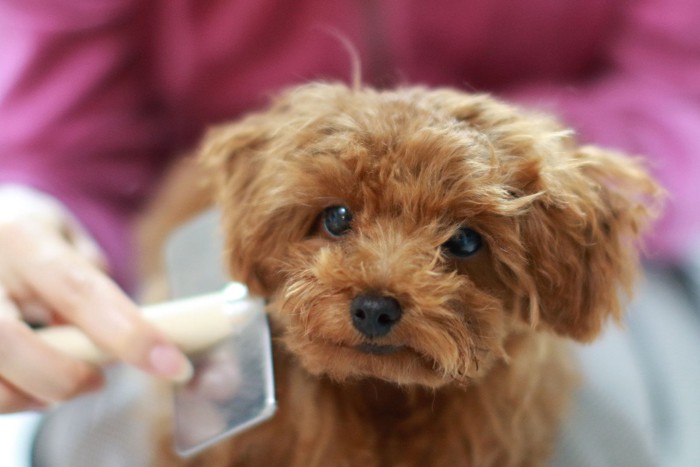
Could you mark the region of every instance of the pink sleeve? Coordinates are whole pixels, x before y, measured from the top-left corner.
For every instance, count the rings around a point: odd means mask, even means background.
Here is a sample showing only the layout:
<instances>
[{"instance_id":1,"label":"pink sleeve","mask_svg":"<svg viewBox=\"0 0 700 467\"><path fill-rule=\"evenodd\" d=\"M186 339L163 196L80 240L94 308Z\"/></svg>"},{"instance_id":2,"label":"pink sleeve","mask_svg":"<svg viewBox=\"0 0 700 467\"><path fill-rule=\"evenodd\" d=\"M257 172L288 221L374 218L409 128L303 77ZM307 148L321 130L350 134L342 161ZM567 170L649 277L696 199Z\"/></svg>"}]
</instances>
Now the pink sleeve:
<instances>
[{"instance_id":1,"label":"pink sleeve","mask_svg":"<svg viewBox=\"0 0 700 467\"><path fill-rule=\"evenodd\" d=\"M107 252L114 276L124 284L128 277L129 220L138 207L158 169L162 138L154 104L150 99L139 53L145 45L139 43L138 0L76 0L59 2L36 0L5 0L0 3L0 182L18 182L32 186L58 198L74 212Z\"/></svg>"},{"instance_id":2,"label":"pink sleeve","mask_svg":"<svg viewBox=\"0 0 700 467\"><path fill-rule=\"evenodd\" d=\"M671 195L662 218L658 223L649 243L651 256L661 259L678 259L692 243L697 243L700 230L700 119L700 5L696 0L647 0L631 2L626 16L621 22L618 36L611 42L606 72L577 87L563 86L559 87L534 86L520 90L510 97L543 108L553 109L578 130L582 140L648 156L649 164Z\"/></svg>"}]
</instances>

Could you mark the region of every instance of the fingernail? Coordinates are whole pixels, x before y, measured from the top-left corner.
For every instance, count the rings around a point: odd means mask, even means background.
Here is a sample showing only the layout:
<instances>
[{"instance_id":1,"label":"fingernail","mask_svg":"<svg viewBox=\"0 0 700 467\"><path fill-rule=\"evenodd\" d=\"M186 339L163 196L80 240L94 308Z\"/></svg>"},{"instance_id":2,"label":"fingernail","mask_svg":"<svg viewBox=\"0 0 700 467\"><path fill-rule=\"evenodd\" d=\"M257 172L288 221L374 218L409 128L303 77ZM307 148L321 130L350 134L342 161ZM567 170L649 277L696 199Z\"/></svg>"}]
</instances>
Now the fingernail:
<instances>
[{"instance_id":1,"label":"fingernail","mask_svg":"<svg viewBox=\"0 0 700 467\"><path fill-rule=\"evenodd\" d=\"M184 382L190 379L193 373L193 368L189 360L182 355L182 353L173 346L165 344L161 344L153 348L149 354L149 362L152 369L159 375L177 382Z\"/></svg>"}]
</instances>

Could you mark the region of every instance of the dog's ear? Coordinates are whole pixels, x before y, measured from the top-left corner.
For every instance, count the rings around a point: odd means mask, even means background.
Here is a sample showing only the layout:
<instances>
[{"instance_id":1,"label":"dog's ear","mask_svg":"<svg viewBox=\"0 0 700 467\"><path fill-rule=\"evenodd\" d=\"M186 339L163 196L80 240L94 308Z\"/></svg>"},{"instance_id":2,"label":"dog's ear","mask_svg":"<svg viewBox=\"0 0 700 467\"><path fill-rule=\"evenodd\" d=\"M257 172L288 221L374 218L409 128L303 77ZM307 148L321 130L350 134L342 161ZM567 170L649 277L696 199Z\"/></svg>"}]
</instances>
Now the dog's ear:
<instances>
[{"instance_id":1,"label":"dog's ear","mask_svg":"<svg viewBox=\"0 0 700 467\"><path fill-rule=\"evenodd\" d=\"M262 214L267 207L258 204L261 191L266 190L265 173L266 156L274 139L274 128L279 122L277 116L282 110L274 106L271 110L251 115L237 122L224 124L213 128L206 133L198 152L199 160L207 169L212 179L216 202L222 212L222 226L225 236L225 249L223 253L230 273L233 279L246 283L252 293L265 296L267 292L264 276L255 262L256 252L265 251L265 246L260 243L271 239L261 237L256 216Z\"/></svg>"},{"instance_id":2,"label":"dog's ear","mask_svg":"<svg viewBox=\"0 0 700 467\"><path fill-rule=\"evenodd\" d=\"M516 219L521 241L519 259L506 258L509 281L526 296L524 310L530 310L529 319L540 323L560 334L582 341L593 340L609 317L619 321L621 314L621 291L629 294L637 270L640 236L659 210L663 193L639 161L621 154L591 146L577 147L572 132L547 115L526 112L482 94L465 94L449 90L440 90L429 95L428 100L439 109L483 133L491 143L494 153L499 154L504 186L514 197L514 207L527 206Z\"/></svg>"},{"instance_id":3,"label":"dog's ear","mask_svg":"<svg viewBox=\"0 0 700 467\"><path fill-rule=\"evenodd\" d=\"M232 122L213 127L207 131L197 152L200 164L207 168L211 176L216 192L220 194L227 189L231 177L247 179L254 175L254 170L246 169L255 163L254 153L264 147L269 138L268 131L268 125L264 123L260 115L255 114L239 122ZM239 187L247 186L247 183L235 183Z\"/></svg>"},{"instance_id":4,"label":"dog's ear","mask_svg":"<svg viewBox=\"0 0 700 467\"><path fill-rule=\"evenodd\" d=\"M245 282L253 293L268 297L280 281L279 261L285 254L290 243L306 233L308 219L300 215L298 191L307 168L292 162L300 148L307 146L319 133L308 128L321 126L325 114L335 112L335 100L351 93L345 86L320 83L312 83L282 92L267 109L251 114L239 121L215 127L205 136L199 151L199 159L209 170L214 180L217 203L222 211L222 226L225 236L225 254L231 278Z\"/></svg>"},{"instance_id":5,"label":"dog's ear","mask_svg":"<svg viewBox=\"0 0 700 467\"><path fill-rule=\"evenodd\" d=\"M584 342L595 338L609 317L619 321L621 314L620 292L629 294L638 264L639 237L658 210L662 192L638 161L616 153L591 146L574 149L570 157L557 158L549 163L545 160L539 170L537 184L541 192L519 221L534 288L530 295L530 308L538 308L540 320L556 332Z\"/></svg>"}]
</instances>

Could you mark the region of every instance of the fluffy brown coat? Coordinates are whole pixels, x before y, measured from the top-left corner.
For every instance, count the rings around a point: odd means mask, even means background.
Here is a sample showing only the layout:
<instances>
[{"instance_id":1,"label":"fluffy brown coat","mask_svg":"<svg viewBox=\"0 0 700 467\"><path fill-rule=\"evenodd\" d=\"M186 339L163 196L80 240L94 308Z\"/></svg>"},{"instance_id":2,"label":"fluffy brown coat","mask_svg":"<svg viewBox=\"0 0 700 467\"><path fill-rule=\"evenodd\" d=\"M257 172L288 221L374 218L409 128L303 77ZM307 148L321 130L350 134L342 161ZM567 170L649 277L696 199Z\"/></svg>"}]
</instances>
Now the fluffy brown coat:
<instances>
[{"instance_id":1,"label":"fluffy brown coat","mask_svg":"<svg viewBox=\"0 0 700 467\"><path fill-rule=\"evenodd\" d=\"M211 171L226 233L226 255L232 277L248 284L253 293L269 298L269 315L274 327L278 413L271 421L184 462L165 452L162 463L216 466L524 466L545 464L577 380L565 340L592 341L607 321L621 319L620 290L629 291L638 266L636 241L657 206L659 189L636 160L590 146L578 146L572 132L547 116L526 112L483 95L417 88L382 91L316 83L287 91L268 110L211 130L200 149L200 159ZM354 297L368 293L394 298L402 309L401 320L383 337L367 338L353 326L350 309ZM443 246L463 226L480 233L484 246L468 258L455 257ZM343 205L353 213L350 231L337 237L324 229L324 209Z\"/></svg>"}]
</instances>

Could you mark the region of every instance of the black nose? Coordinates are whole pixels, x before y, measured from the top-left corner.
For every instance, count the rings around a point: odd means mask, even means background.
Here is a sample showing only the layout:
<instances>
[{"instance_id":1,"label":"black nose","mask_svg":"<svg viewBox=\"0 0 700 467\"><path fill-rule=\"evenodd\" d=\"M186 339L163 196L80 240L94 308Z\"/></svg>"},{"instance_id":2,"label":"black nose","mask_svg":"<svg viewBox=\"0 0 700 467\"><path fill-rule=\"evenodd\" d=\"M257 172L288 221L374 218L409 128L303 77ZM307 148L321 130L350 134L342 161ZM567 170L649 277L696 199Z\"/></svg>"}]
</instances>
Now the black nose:
<instances>
[{"instance_id":1,"label":"black nose","mask_svg":"<svg viewBox=\"0 0 700 467\"><path fill-rule=\"evenodd\" d=\"M359 295L352 301L350 309L353 324L356 329L368 338L373 338L385 336L400 319L402 315L402 311L398 301L391 297L374 295Z\"/></svg>"}]
</instances>

